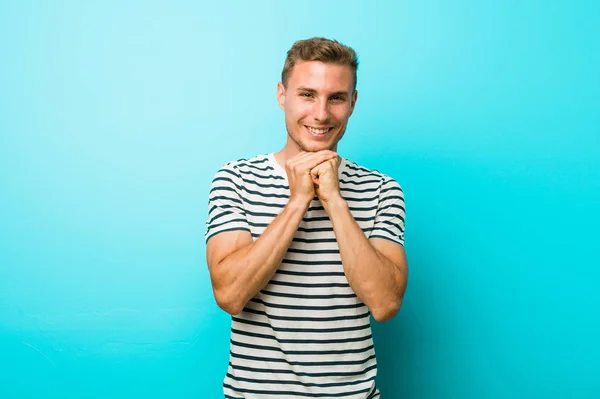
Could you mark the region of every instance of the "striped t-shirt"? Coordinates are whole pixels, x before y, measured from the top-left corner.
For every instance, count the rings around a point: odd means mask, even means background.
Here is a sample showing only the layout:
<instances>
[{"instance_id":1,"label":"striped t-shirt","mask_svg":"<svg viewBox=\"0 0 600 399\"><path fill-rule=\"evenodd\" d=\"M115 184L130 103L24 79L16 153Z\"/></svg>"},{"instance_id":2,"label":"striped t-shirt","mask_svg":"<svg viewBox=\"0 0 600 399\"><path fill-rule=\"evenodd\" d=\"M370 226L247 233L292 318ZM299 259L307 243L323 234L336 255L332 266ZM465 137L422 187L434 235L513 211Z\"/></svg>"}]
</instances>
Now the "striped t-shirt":
<instances>
[{"instance_id":1,"label":"striped t-shirt","mask_svg":"<svg viewBox=\"0 0 600 399\"><path fill-rule=\"evenodd\" d=\"M319 199L314 197L280 266L270 281L245 307L241 313L232 317L229 365L223 384L225 398L376 398L380 395L375 383L377 365L371 332L369 310L353 291L345 276L333 227ZM235 230L248 230L256 241L288 202L290 193L286 172L271 153L227 163L215 174L209 196L209 211L205 240L221 232ZM404 245L405 206L402 189L394 179L379 172L367 169L343 158L339 168L340 192L348 204L352 215L367 237L379 237Z\"/></svg>"}]
</instances>

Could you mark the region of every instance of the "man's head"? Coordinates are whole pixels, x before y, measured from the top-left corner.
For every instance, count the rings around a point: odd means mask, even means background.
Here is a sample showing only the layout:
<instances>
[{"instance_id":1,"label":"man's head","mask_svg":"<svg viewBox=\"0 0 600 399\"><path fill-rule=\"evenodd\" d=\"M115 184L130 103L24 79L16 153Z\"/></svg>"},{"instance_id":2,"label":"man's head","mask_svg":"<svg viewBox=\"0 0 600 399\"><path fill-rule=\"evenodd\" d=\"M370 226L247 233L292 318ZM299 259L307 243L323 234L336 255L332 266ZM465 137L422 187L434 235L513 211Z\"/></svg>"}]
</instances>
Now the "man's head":
<instances>
[{"instance_id":1,"label":"man's head","mask_svg":"<svg viewBox=\"0 0 600 399\"><path fill-rule=\"evenodd\" d=\"M278 84L277 93L279 106L284 110L288 137L286 148L288 155L292 156L299 151L308 151L313 152L325 149L337 151L337 144L344 134L348 120L352 113L357 99L356 82L358 60L354 50L335 41L323 38L312 38L312 39L297 41L288 52L282 73L282 81Z\"/></svg>"}]
</instances>

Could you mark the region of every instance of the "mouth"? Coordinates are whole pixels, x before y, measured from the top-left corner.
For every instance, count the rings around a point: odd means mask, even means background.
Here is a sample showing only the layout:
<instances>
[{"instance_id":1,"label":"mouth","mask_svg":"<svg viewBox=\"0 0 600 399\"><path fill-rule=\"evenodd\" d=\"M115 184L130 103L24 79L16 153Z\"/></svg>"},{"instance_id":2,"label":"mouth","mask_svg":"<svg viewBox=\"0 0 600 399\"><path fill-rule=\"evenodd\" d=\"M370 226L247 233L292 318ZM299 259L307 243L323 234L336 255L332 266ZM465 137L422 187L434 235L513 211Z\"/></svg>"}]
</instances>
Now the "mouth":
<instances>
[{"instance_id":1,"label":"mouth","mask_svg":"<svg viewBox=\"0 0 600 399\"><path fill-rule=\"evenodd\" d=\"M328 134L334 129L331 127L317 128L309 126L305 126L308 131L313 137L320 138L324 138L328 136Z\"/></svg>"}]
</instances>

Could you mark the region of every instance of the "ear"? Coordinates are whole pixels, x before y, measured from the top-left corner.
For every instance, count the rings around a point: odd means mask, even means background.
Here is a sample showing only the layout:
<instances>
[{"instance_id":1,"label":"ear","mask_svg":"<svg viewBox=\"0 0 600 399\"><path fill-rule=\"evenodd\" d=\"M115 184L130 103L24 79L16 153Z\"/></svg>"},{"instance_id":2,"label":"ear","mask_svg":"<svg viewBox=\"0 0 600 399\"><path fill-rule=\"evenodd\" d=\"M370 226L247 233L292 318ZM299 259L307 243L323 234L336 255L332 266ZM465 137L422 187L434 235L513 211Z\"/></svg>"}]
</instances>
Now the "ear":
<instances>
[{"instance_id":1,"label":"ear","mask_svg":"<svg viewBox=\"0 0 600 399\"><path fill-rule=\"evenodd\" d=\"M277 100L280 108L283 110L285 109L284 104L285 106L285 88L282 82L279 82L277 86Z\"/></svg>"},{"instance_id":2,"label":"ear","mask_svg":"<svg viewBox=\"0 0 600 399\"><path fill-rule=\"evenodd\" d=\"M357 99L358 95L358 91L356 90L355 89L352 95L351 104L351 114L350 114L351 116L354 109Z\"/></svg>"}]
</instances>

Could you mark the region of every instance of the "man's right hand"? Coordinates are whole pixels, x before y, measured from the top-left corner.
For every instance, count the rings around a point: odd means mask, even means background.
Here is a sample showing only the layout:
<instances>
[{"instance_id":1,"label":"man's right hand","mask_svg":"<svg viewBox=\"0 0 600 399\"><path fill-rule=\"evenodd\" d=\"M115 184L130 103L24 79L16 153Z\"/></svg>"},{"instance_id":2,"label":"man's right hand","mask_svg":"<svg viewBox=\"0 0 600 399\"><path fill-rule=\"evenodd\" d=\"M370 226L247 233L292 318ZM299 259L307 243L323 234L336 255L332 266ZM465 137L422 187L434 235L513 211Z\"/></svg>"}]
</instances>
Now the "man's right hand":
<instances>
[{"instance_id":1,"label":"man's right hand","mask_svg":"<svg viewBox=\"0 0 600 399\"><path fill-rule=\"evenodd\" d=\"M313 179L311 175L311 170L320 164L338 156L336 152L328 150L324 150L316 152L302 152L291 158L286 162L285 167L288 179L290 190L290 203L296 203L307 206L313 199L315 195L315 189Z\"/></svg>"}]
</instances>

